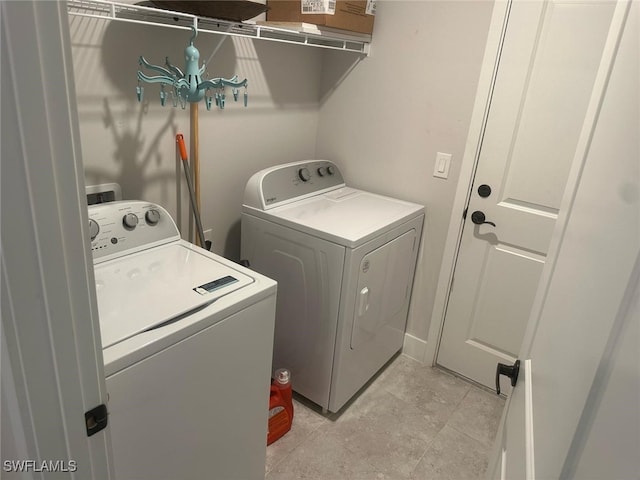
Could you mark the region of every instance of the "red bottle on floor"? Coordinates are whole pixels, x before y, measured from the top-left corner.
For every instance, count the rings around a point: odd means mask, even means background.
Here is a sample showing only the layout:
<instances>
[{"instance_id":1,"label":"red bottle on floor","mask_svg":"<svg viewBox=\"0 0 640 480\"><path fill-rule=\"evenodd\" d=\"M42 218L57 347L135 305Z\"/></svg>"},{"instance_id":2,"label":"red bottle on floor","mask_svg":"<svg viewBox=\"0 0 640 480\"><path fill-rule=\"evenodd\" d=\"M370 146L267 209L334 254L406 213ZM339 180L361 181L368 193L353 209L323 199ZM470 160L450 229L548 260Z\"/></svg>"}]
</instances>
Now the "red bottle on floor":
<instances>
[{"instance_id":1,"label":"red bottle on floor","mask_svg":"<svg viewBox=\"0 0 640 480\"><path fill-rule=\"evenodd\" d=\"M278 369L275 373L275 377L272 381L270 393L269 407L268 428L267 445L271 444L290 430L292 424L293 416L292 390L290 379L290 372L286 369Z\"/></svg>"}]
</instances>

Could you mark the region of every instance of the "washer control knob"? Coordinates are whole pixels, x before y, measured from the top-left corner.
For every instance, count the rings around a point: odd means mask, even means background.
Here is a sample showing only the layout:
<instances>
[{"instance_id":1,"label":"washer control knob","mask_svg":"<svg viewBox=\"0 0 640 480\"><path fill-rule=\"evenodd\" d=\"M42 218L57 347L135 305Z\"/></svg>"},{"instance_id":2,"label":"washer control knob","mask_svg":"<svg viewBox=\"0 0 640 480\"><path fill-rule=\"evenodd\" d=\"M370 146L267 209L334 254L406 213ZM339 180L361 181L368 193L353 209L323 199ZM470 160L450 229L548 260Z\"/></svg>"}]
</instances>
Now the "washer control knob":
<instances>
[{"instance_id":1,"label":"washer control knob","mask_svg":"<svg viewBox=\"0 0 640 480\"><path fill-rule=\"evenodd\" d=\"M137 226L138 222L138 217L133 213L127 213L123 218L123 224L126 228L133 229Z\"/></svg>"},{"instance_id":2,"label":"washer control knob","mask_svg":"<svg viewBox=\"0 0 640 480\"><path fill-rule=\"evenodd\" d=\"M97 236L100 230L99 224L94 220L93 219L89 219L89 228L90 238L92 242Z\"/></svg>"},{"instance_id":3,"label":"washer control knob","mask_svg":"<svg viewBox=\"0 0 640 480\"><path fill-rule=\"evenodd\" d=\"M335 172L335 168L332 166L328 166L327 168L327 172L329 175L333 175Z\"/></svg>"},{"instance_id":4,"label":"washer control knob","mask_svg":"<svg viewBox=\"0 0 640 480\"><path fill-rule=\"evenodd\" d=\"M154 226L159 222L160 218L160 212L155 209L151 209L146 212L145 217L147 224Z\"/></svg>"},{"instance_id":5,"label":"washer control knob","mask_svg":"<svg viewBox=\"0 0 640 480\"><path fill-rule=\"evenodd\" d=\"M302 168L298 170L298 175L299 177L303 182L307 182L311 177L309 170L306 168Z\"/></svg>"},{"instance_id":6,"label":"washer control knob","mask_svg":"<svg viewBox=\"0 0 640 480\"><path fill-rule=\"evenodd\" d=\"M327 169L324 167L319 167L317 170L318 175L321 177L325 176L327 173Z\"/></svg>"}]
</instances>

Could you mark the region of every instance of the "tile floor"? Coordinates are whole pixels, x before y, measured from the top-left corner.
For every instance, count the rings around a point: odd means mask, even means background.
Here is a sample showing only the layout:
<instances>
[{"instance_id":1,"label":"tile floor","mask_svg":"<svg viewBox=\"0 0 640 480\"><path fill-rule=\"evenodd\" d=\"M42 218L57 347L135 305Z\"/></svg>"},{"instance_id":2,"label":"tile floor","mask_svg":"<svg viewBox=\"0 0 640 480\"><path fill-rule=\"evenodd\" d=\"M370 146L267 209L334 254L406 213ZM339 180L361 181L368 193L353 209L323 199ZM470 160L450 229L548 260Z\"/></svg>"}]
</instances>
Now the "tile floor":
<instances>
[{"instance_id":1,"label":"tile floor","mask_svg":"<svg viewBox=\"0 0 640 480\"><path fill-rule=\"evenodd\" d=\"M294 422L291 430L283 437L267 448L266 480L397 480L474 479L483 477L504 404L501 398L442 371L427 366L400 354L349 404L338 414L323 415L318 407L302 398L294 399Z\"/></svg>"}]
</instances>

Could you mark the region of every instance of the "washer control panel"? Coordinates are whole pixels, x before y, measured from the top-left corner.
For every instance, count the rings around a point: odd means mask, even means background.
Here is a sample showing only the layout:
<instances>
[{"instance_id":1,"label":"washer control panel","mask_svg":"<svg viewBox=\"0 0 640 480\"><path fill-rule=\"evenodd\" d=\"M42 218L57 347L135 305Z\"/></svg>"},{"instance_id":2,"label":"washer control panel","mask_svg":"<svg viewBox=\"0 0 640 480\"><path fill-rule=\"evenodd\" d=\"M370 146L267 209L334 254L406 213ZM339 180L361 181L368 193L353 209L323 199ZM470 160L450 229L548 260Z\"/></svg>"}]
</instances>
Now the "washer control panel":
<instances>
[{"instance_id":1,"label":"washer control panel","mask_svg":"<svg viewBox=\"0 0 640 480\"><path fill-rule=\"evenodd\" d=\"M282 204L345 186L344 180L340 171L336 165L329 161L323 160L309 160L291 163L265 169L253 175L247 184L245 191L244 204L248 206L266 210Z\"/></svg>"},{"instance_id":2,"label":"washer control panel","mask_svg":"<svg viewBox=\"0 0 640 480\"><path fill-rule=\"evenodd\" d=\"M180 234L173 220L167 211L159 205L141 201L118 201L88 206L89 220L89 232L94 263L104 261L172 241L180 240Z\"/></svg>"}]
</instances>

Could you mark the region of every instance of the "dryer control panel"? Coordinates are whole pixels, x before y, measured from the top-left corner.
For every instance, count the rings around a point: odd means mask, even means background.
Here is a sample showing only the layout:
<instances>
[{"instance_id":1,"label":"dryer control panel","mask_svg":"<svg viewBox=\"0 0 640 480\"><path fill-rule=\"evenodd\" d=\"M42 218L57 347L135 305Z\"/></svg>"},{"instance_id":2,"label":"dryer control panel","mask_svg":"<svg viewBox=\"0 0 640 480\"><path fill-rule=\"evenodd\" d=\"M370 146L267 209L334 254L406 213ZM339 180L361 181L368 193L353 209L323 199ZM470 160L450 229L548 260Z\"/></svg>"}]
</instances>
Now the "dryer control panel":
<instances>
[{"instance_id":1,"label":"dryer control panel","mask_svg":"<svg viewBox=\"0 0 640 480\"><path fill-rule=\"evenodd\" d=\"M306 160L272 167L258 172L251 177L246 186L244 200L244 205L264 210L346 186L340 170L334 163L324 160Z\"/></svg>"},{"instance_id":2,"label":"dryer control panel","mask_svg":"<svg viewBox=\"0 0 640 480\"><path fill-rule=\"evenodd\" d=\"M94 264L114 258L180 239L180 235L175 223L167 211L159 205L141 201L119 201L88 206L89 230Z\"/></svg>"}]
</instances>

